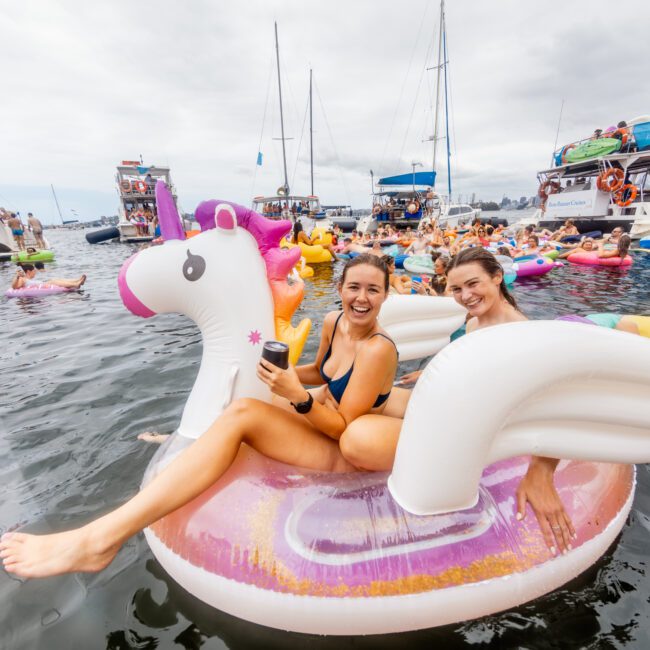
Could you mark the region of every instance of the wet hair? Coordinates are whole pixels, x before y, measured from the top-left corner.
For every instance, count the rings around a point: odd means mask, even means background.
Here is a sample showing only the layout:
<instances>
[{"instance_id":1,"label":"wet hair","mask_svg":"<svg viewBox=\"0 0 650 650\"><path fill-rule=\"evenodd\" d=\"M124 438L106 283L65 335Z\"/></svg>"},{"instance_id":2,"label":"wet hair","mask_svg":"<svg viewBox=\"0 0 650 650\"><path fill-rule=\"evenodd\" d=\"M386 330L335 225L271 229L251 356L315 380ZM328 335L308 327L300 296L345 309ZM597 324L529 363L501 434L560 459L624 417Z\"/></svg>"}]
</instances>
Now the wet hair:
<instances>
[{"instance_id":1,"label":"wet hair","mask_svg":"<svg viewBox=\"0 0 650 650\"><path fill-rule=\"evenodd\" d=\"M34 264L35 269L40 270L44 270L45 268L45 266L43 262L37 261Z\"/></svg>"},{"instance_id":2,"label":"wet hair","mask_svg":"<svg viewBox=\"0 0 650 650\"><path fill-rule=\"evenodd\" d=\"M295 222L293 226L292 236L292 240L291 238L292 243L297 243L298 234L303 231L303 227L301 222L299 221L295 221Z\"/></svg>"},{"instance_id":3,"label":"wet hair","mask_svg":"<svg viewBox=\"0 0 650 650\"><path fill-rule=\"evenodd\" d=\"M628 253L631 244L631 240L630 236L626 234L622 234L619 239L618 244L617 250L618 256L622 259L624 259Z\"/></svg>"},{"instance_id":4,"label":"wet hair","mask_svg":"<svg viewBox=\"0 0 650 650\"><path fill-rule=\"evenodd\" d=\"M30 271L34 271L35 269L33 264L29 263L24 263L17 265L20 266L25 272Z\"/></svg>"},{"instance_id":5,"label":"wet hair","mask_svg":"<svg viewBox=\"0 0 650 650\"><path fill-rule=\"evenodd\" d=\"M390 281L390 274L387 266L382 257L380 257L366 253L363 253L351 259L345 264L340 280L340 285L344 284L348 270L354 267L362 265L368 265L376 268L384 274L384 291L388 293Z\"/></svg>"},{"instance_id":6,"label":"wet hair","mask_svg":"<svg viewBox=\"0 0 650 650\"><path fill-rule=\"evenodd\" d=\"M499 288L502 297L513 307L519 311L515 298L509 292L505 282L503 269L493 254L481 247L463 249L451 260L447 268L447 276L454 269L467 264L476 263L492 278L501 273L502 279Z\"/></svg>"}]
</instances>

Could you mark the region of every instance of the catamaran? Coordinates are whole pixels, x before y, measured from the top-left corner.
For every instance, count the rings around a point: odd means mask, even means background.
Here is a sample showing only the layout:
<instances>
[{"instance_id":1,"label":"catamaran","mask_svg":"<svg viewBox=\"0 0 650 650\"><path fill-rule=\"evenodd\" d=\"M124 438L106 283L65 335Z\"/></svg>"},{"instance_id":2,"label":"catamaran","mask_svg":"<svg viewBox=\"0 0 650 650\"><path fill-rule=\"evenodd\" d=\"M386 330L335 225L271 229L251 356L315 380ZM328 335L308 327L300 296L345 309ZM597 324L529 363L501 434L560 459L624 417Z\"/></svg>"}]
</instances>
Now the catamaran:
<instances>
[{"instance_id":1,"label":"catamaran","mask_svg":"<svg viewBox=\"0 0 650 650\"><path fill-rule=\"evenodd\" d=\"M328 230L334 226L321 207L319 198L314 193L313 156L312 86L312 72L310 69L309 103L310 121L311 194L306 195L291 194L288 180L286 154L286 140L284 126L284 122L277 23L275 23L275 39L280 117L284 182L276 191L274 195L253 197L252 207L255 211L271 219L289 219L293 221L299 220L302 224L305 231L309 234L317 226Z\"/></svg>"},{"instance_id":2,"label":"catamaran","mask_svg":"<svg viewBox=\"0 0 650 650\"><path fill-rule=\"evenodd\" d=\"M644 115L624 122L601 133L564 145L553 153L553 167L538 172L540 205L532 217L520 223L556 230L568 219L573 220L580 233L599 231L606 234L619 225L635 240L650 235L650 115Z\"/></svg>"},{"instance_id":3,"label":"catamaran","mask_svg":"<svg viewBox=\"0 0 650 650\"><path fill-rule=\"evenodd\" d=\"M480 209L474 208L468 204L452 203L452 181L450 160L451 156L449 133L446 26L444 0L441 0L438 40L438 56L436 93L433 135L427 139L433 143L432 171L415 171L422 164L413 161L411 172L380 178L375 189L373 176L372 213L359 221L358 229L362 232L373 232L381 222L388 222L399 227L416 223L423 226L435 220L442 225L452 228L470 222L480 215ZM446 139L447 169L447 195L437 192L435 188L437 172L437 142ZM444 84L444 97L445 135L440 135L440 95Z\"/></svg>"}]
</instances>

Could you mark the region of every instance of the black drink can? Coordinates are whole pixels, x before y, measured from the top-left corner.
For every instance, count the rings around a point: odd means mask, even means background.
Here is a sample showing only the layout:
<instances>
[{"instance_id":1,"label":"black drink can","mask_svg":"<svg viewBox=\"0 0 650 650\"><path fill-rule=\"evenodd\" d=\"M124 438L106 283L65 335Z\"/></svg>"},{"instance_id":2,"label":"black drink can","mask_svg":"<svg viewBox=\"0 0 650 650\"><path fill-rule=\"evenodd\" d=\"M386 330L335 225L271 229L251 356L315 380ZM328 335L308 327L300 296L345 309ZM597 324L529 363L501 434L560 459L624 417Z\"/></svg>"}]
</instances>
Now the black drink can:
<instances>
[{"instance_id":1,"label":"black drink can","mask_svg":"<svg viewBox=\"0 0 650 650\"><path fill-rule=\"evenodd\" d=\"M281 342L272 340L264 343L262 351L262 358L283 369L287 369L289 360L289 346Z\"/></svg>"}]
</instances>

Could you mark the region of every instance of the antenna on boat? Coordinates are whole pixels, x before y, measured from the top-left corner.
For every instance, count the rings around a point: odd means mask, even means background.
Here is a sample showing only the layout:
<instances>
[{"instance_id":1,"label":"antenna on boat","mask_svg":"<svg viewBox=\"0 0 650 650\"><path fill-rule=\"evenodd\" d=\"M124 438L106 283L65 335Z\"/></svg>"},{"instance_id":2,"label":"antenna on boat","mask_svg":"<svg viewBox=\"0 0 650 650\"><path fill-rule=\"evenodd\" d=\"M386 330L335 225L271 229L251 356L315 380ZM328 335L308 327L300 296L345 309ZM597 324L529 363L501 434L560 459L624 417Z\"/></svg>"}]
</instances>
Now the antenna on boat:
<instances>
[{"instance_id":1,"label":"antenna on boat","mask_svg":"<svg viewBox=\"0 0 650 650\"><path fill-rule=\"evenodd\" d=\"M309 101L310 125L310 161L311 183L311 195L314 196L314 186L313 163L313 123L312 100L312 80L313 72L311 68L310 69Z\"/></svg>"},{"instance_id":2,"label":"antenna on boat","mask_svg":"<svg viewBox=\"0 0 650 650\"><path fill-rule=\"evenodd\" d=\"M562 115L564 103L565 101L563 97L562 101L561 106L556 135L555 143L553 149L551 161L550 166L552 167L554 162L555 156L555 152L557 149L557 145L558 141Z\"/></svg>"},{"instance_id":3,"label":"antenna on boat","mask_svg":"<svg viewBox=\"0 0 650 650\"><path fill-rule=\"evenodd\" d=\"M276 51L277 69L280 110L281 133L283 157L284 179L284 184L285 196L289 195L288 177L287 172L285 139L283 117L283 110L281 86L280 65L279 52L278 35L277 22L275 22L275 37Z\"/></svg>"}]
</instances>

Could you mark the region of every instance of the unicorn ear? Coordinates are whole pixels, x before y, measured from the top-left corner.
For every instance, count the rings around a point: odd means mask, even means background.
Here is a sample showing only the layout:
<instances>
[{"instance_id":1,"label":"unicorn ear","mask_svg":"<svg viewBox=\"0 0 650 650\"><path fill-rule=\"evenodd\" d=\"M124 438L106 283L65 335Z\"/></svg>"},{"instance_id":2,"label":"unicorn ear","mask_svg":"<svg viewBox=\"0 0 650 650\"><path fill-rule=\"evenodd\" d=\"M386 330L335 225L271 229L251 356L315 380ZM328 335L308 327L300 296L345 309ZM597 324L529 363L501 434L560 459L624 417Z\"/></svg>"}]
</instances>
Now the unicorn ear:
<instances>
[{"instance_id":1,"label":"unicorn ear","mask_svg":"<svg viewBox=\"0 0 650 650\"><path fill-rule=\"evenodd\" d=\"M215 224L217 229L229 231L235 230L237 224L237 220L235 210L231 205L224 203L219 203L215 208L214 214Z\"/></svg>"}]
</instances>

